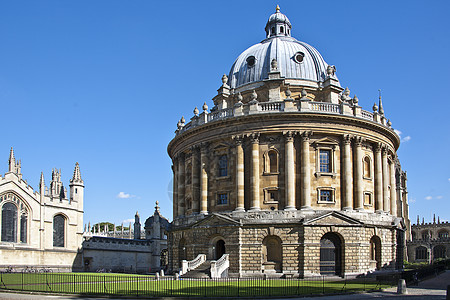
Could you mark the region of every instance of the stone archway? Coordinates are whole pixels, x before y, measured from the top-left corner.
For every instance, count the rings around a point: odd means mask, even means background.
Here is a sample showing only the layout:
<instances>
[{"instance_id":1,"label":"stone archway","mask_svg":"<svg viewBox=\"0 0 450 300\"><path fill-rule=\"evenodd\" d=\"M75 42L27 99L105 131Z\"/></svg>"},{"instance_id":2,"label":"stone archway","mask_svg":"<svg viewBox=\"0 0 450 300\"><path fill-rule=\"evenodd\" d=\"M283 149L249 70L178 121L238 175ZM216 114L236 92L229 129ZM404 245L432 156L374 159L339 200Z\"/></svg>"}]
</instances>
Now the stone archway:
<instances>
[{"instance_id":1,"label":"stone archway","mask_svg":"<svg viewBox=\"0 0 450 300\"><path fill-rule=\"evenodd\" d=\"M215 254L214 252L215 260L216 260L220 259L226 252L225 243L226 242L222 239L220 239L216 241L215 246Z\"/></svg>"},{"instance_id":2,"label":"stone archway","mask_svg":"<svg viewBox=\"0 0 450 300\"><path fill-rule=\"evenodd\" d=\"M265 273L276 272L282 272L282 249L281 240L278 236L272 235L268 235L270 236L265 237L263 241L263 269Z\"/></svg>"},{"instance_id":3,"label":"stone archway","mask_svg":"<svg viewBox=\"0 0 450 300\"><path fill-rule=\"evenodd\" d=\"M320 245L320 273L323 275L336 275L341 276L343 272L343 244L340 238L337 234L331 232L326 234L321 238Z\"/></svg>"},{"instance_id":4,"label":"stone archway","mask_svg":"<svg viewBox=\"0 0 450 300\"><path fill-rule=\"evenodd\" d=\"M377 270L380 270L381 268L381 239L377 236L374 235L370 240L370 257L369 257L371 262L375 262L375 266Z\"/></svg>"}]
</instances>

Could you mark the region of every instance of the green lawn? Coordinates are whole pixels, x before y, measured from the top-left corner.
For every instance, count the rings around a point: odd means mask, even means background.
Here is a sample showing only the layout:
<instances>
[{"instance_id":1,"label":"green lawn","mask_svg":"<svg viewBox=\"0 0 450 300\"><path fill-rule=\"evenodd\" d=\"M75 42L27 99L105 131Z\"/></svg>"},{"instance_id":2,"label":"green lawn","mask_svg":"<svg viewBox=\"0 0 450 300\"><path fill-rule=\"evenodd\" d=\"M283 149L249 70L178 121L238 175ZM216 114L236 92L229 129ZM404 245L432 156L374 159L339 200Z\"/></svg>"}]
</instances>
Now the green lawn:
<instances>
[{"instance_id":1,"label":"green lawn","mask_svg":"<svg viewBox=\"0 0 450 300\"><path fill-rule=\"evenodd\" d=\"M272 296L336 293L377 289L386 287L390 285L373 282L365 282L361 279L332 281L319 277L315 280L281 279L272 279L268 280L258 279L241 279L205 280L183 279L177 281L170 279L156 281L154 276L121 274L79 273L1 273L0 288L4 289L81 294L141 295L156 296Z\"/></svg>"}]
</instances>

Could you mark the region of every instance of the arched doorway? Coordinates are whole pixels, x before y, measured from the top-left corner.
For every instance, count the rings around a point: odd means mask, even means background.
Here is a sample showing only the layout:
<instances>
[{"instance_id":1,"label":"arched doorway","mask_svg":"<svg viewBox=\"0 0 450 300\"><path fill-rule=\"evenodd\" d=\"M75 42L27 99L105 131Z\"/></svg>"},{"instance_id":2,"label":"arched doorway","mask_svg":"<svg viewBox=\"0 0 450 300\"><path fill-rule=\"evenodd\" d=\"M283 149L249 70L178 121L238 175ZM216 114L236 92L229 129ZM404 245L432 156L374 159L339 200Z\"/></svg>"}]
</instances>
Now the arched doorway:
<instances>
[{"instance_id":1,"label":"arched doorway","mask_svg":"<svg viewBox=\"0 0 450 300\"><path fill-rule=\"evenodd\" d=\"M263 241L263 262L264 272L282 272L282 250L281 241L279 237L271 235L273 236L267 236Z\"/></svg>"},{"instance_id":2,"label":"arched doorway","mask_svg":"<svg viewBox=\"0 0 450 300\"><path fill-rule=\"evenodd\" d=\"M221 258L226 252L225 248L225 244L224 240L220 239L216 242L215 247L215 259L217 260Z\"/></svg>"},{"instance_id":3,"label":"arched doorway","mask_svg":"<svg viewBox=\"0 0 450 300\"><path fill-rule=\"evenodd\" d=\"M185 245L185 240L186 239L182 238L179 243L178 248L178 255L180 268L182 265L182 260L186 260L187 258L187 253Z\"/></svg>"},{"instance_id":4,"label":"arched doorway","mask_svg":"<svg viewBox=\"0 0 450 300\"><path fill-rule=\"evenodd\" d=\"M379 270L381 269L381 241L379 237L377 236L373 236L370 241L370 260L376 262L376 269Z\"/></svg>"},{"instance_id":5,"label":"arched doorway","mask_svg":"<svg viewBox=\"0 0 450 300\"><path fill-rule=\"evenodd\" d=\"M320 245L320 273L323 275L335 275L342 276L342 246L341 239L336 234L332 233L327 233L321 238Z\"/></svg>"}]
</instances>

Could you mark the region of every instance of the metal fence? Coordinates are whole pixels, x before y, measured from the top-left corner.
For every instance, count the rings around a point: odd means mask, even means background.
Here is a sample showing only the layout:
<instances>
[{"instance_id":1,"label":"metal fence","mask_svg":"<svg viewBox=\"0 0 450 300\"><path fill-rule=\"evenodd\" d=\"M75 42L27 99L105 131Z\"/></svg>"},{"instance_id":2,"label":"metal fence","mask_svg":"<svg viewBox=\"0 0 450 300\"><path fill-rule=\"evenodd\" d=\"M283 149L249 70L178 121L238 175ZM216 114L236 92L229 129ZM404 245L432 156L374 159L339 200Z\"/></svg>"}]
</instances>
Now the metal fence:
<instances>
[{"instance_id":1,"label":"metal fence","mask_svg":"<svg viewBox=\"0 0 450 300\"><path fill-rule=\"evenodd\" d=\"M255 297L309 295L329 294L376 290L396 284L388 281L379 281L367 278L332 278L325 276L320 276L304 279L292 278L280 279L270 278L266 279L260 278L248 278L196 279L180 278L176 281L174 277L168 276L158 278L150 275L101 274L91 273L22 273L0 273L0 289L56 293L63 293L89 295L109 295L147 297L162 297L166 296L179 297Z\"/></svg>"}]
</instances>

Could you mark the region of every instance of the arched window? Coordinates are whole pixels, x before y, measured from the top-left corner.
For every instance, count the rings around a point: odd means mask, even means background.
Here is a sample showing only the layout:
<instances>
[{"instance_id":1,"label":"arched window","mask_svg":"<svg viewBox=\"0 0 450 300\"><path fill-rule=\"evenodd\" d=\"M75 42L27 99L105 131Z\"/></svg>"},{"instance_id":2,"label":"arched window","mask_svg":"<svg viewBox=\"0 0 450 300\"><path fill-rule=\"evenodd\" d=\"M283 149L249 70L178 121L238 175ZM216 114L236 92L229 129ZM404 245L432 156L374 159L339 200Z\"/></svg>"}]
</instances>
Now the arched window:
<instances>
[{"instance_id":1,"label":"arched window","mask_svg":"<svg viewBox=\"0 0 450 300\"><path fill-rule=\"evenodd\" d=\"M448 238L449 236L449 235L448 231L443 230L445 231L441 231L438 233L438 237L441 239L444 238Z\"/></svg>"},{"instance_id":2,"label":"arched window","mask_svg":"<svg viewBox=\"0 0 450 300\"><path fill-rule=\"evenodd\" d=\"M433 248L433 259L444 258L446 258L446 249L444 245L438 245Z\"/></svg>"},{"instance_id":3,"label":"arched window","mask_svg":"<svg viewBox=\"0 0 450 300\"><path fill-rule=\"evenodd\" d=\"M284 34L282 33L284 33L284 28L282 25L280 28L280 33Z\"/></svg>"},{"instance_id":4,"label":"arched window","mask_svg":"<svg viewBox=\"0 0 450 300\"><path fill-rule=\"evenodd\" d=\"M428 240L429 238L429 236L428 231L423 231L422 234L422 240Z\"/></svg>"},{"instance_id":5,"label":"arched window","mask_svg":"<svg viewBox=\"0 0 450 300\"><path fill-rule=\"evenodd\" d=\"M192 183L192 165L190 164L188 164L186 168L186 184L189 185Z\"/></svg>"},{"instance_id":6,"label":"arched window","mask_svg":"<svg viewBox=\"0 0 450 300\"><path fill-rule=\"evenodd\" d=\"M279 237L272 235L266 237L263 241L263 263L265 271L271 271L282 272L282 252L281 241Z\"/></svg>"},{"instance_id":7,"label":"arched window","mask_svg":"<svg viewBox=\"0 0 450 300\"><path fill-rule=\"evenodd\" d=\"M272 35L276 35L276 32L275 27L272 27L271 29Z\"/></svg>"},{"instance_id":8,"label":"arched window","mask_svg":"<svg viewBox=\"0 0 450 300\"><path fill-rule=\"evenodd\" d=\"M364 169L364 178L371 178L371 162L369 157L367 156L365 156L363 161Z\"/></svg>"},{"instance_id":9,"label":"arched window","mask_svg":"<svg viewBox=\"0 0 450 300\"><path fill-rule=\"evenodd\" d=\"M277 151L272 149L273 150L269 150L265 155L265 173L278 173L278 153Z\"/></svg>"},{"instance_id":10,"label":"arched window","mask_svg":"<svg viewBox=\"0 0 450 300\"><path fill-rule=\"evenodd\" d=\"M220 177L227 176L228 174L228 166L227 155L221 155L219 158L218 171L219 169L218 176Z\"/></svg>"},{"instance_id":11,"label":"arched window","mask_svg":"<svg viewBox=\"0 0 450 300\"><path fill-rule=\"evenodd\" d=\"M414 232L412 232L411 236L412 234L412 240L416 240L416 233Z\"/></svg>"},{"instance_id":12,"label":"arched window","mask_svg":"<svg viewBox=\"0 0 450 300\"><path fill-rule=\"evenodd\" d=\"M59 214L53 217L53 246L56 247L64 247L65 245L65 216Z\"/></svg>"},{"instance_id":13,"label":"arched window","mask_svg":"<svg viewBox=\"0 0 450 300\"><path fill-rule=\"evenodd\" d=\"M20 221L20 242L25 243L27 243L27 216L26 214L22 214Z\"/></svg>"},{"instance_id":14,"label":"arched window","mask_svg":"<svg viewBox=\"0 0 450 300\"><path fill-rule=\"evenodd\" d=\"M415 252L416 256L415 260L424 260L428 259L428 253L427 248L423 246L418 246L420 247L417 247Z\"/></svg>"},{"instance_id":15,"label":"arched window","mask_svg":"<svg viewBox=\"0 0 450 300\"><path fill-rule=\"evenodd\" d=\"M3 205L2 210L2 223L1 240L5 242L17 242L17 206L12 203L7 203Z\"/></svg>"}]
</instances>

